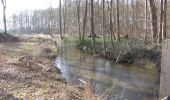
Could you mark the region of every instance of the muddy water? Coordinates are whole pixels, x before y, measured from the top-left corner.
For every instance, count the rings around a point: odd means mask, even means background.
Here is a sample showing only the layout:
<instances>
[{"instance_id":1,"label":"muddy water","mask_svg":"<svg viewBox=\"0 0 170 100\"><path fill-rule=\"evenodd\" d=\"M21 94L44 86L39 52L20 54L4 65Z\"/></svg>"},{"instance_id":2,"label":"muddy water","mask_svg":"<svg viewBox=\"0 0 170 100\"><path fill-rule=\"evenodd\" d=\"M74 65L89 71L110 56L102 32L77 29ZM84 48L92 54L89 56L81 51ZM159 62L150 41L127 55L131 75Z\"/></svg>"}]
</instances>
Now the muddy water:
<instances>
[{"instance_id":1,"label":"muddy water","mask_svg":"<svg viewBox=\"0 0 170 100\"><path fill-rule=\"evenodd\" d=\"M84 85L89 84L93 87L93 91L98 95L103 95L106 91L109 96L108 95L107 100L142 100L146 99L149 100L153 100L153 97L157 96L158 92L157 90L159 86L159 75L156 71L148 70L144 69L143 66L135 65L127 65L115 64L110 61L98 57L94 57L85 53L86 52L81 52L73 46L62 46L61 49L57 59L56 60L56 66L60 69L62 73L69 82L76 85Z\"/></svg>"}]
</instances>

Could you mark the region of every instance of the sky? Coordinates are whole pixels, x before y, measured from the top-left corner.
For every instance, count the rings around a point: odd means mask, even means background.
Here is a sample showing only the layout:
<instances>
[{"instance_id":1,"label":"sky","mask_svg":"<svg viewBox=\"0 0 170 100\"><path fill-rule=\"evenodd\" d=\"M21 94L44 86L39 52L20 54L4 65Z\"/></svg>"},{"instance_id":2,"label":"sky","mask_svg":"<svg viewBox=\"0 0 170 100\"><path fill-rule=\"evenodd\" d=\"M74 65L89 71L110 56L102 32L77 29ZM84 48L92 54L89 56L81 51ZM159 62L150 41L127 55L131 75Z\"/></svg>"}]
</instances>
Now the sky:
<instances>
[{"instance_id":1,"label":"sky","mask_svg":"<svg viewBox=\"0 0 170 100\"><path fill-rule=\"evenodd\" d=\"M7 6L6 13L7 17L8 17L17 12L23 10L28 10L41 9L45 9L49 7L50 7L50 2L51 0L6 0L7 2ZM58 8L59 1L60 0L52 0L52 7L56 8L57 6ZM2 4L0 1L0 15L2 15L2 10L3 12L2 8ZM0 16L0 17L2 21L2 16Z\"/></svg>"},{"instance_id":2,"label":"sky","mask_svg":"<svg viewBox=\"0 0 170 100\"><path fill-rule=\"evenodd\" d=\"M50 7L50 3L51 1L51 6L54 8L58 7L59 3L59 0L51 0L53 1L49 0L6 0L7 2L6 14L7 18L11 16L15 13L19 12L17 11L28 10L41 9L45 9L49 7ZM0 3L0 27L2 27L2 19L3 21L2 17L3 11L2 13L3 9L1 1Z\"/></svg>"}]
</instances>

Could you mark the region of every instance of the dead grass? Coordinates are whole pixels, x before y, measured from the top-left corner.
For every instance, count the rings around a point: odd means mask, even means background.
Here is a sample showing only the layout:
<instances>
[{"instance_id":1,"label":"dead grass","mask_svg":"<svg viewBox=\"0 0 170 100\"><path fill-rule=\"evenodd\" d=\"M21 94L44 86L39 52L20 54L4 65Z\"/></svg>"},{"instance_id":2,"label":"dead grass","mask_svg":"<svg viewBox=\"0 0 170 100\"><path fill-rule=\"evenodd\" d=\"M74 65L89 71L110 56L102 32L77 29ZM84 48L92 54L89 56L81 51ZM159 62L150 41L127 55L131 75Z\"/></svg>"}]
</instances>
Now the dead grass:
<instances>
[{"instance_id":1,"label":"dead grass","mask_svg":"<svg viewBox=\"0 0 170 100\"><path fill-rule=\"evenodd\" d=\"M93 89L91 85L87 85L86 87L85 85L85 89L83 95L83 100L100 100L99 97L98 99L96 95L93 91Z\"/></svg>"},{"instance_id":2,"label":"dead grass","mask_svg":"<svg viewBox=\"0 0 170 100\"><path fill-rule=\"evenodd\" d=\"M13 43L9 45L7 45L3 43L0 44L0 54L1 52L0 59L0 93L3 95L0 95L1 99L8 99L13 100L17 99L26 100L24 99L33 100L45 100L45 99L49 100L53 99L54 100L81 100L82 96L81 92L82 90L74 86L69 85L65 79L61 75L59 70L53 66L52 60L54 55L56 55L57 50L53 42L48 39L41 37L27 37L25 36L22 41L23 42L17 43Z\"/></svg>"}]
</instances>

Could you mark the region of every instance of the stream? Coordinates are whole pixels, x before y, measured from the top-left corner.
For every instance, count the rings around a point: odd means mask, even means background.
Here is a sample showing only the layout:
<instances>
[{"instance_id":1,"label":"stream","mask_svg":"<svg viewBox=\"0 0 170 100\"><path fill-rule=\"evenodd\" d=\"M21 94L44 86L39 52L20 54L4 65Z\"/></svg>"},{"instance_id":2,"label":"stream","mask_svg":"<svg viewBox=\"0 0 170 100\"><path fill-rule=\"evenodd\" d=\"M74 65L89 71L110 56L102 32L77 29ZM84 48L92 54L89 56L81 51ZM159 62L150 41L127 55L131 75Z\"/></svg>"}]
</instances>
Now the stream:
<instances>
[{"instance_id":1,"label":"stream","mask_svg":"<svg viewBox=\"0 0 170 100\"><path fill-rule=\"evenodd\" d=\"M70 83L75 85L79 85L84 86L82 85L90 84L93 89L94 92L99 96L103 94L107 91L108 97L107 95L107 100L145 100L143 99L151 100L158 95L159 81L159 74L155 71L146 69L141 65L115 64L111 61L98 57L95 57L79 50L73 45L69 45L71 46L62 46L60 47L60 51L56 60L55 65L56 66L61 70L62 74L67 80Z\"/></svg>"}]
</instances>

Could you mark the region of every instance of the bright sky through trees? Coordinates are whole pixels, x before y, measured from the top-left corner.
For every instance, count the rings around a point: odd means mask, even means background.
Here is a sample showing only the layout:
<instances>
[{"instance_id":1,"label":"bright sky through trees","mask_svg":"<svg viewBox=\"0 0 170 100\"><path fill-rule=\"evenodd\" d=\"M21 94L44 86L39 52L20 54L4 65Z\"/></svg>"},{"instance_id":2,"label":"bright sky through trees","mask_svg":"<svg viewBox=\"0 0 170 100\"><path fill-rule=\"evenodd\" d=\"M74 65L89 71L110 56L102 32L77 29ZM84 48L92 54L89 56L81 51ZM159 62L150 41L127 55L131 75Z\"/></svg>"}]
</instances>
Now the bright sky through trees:
<instances>
[{"instance_id":1,"label":"bright sky through trees","mask_svg":"<svg viewBox=\"0 0 170 100\"><path fill-rule=\"evenodd\" d=\"M15 13L19 12L20 11L28 10L41 9L45 9L49 7L50 7L50 3L51 1L51 5L54 9L55 8L59 6L59 0L5 0L7 1L7 5L6 14L7 18L11 16ZM4 28L3 27L2 19L3 20L2 16L0 16L0 17L0 29ZM2 4L0 1L0 15L4 14L3 13L2 10L3 12L2 7L3 9Z\"/></svg>"},{"instance_id":2,"label":"bright sky through trees","mask_svg":"<svg viewBox=\"0 0 170 100\"><path fill-rule=\"evenodd\" d=\"M41 9L45 9L49 7L50 6L50 2L51 0L7 0L7 17L8 17L17 12L23 10L28 10ZM58 4L59 0L52 0L52 3L51 3L54 8L58 7ZM2 15L2 4L0 4L0 12ZM1 16L0 16L1 19L3 17Z\"/></svg>"}]
</instances>

